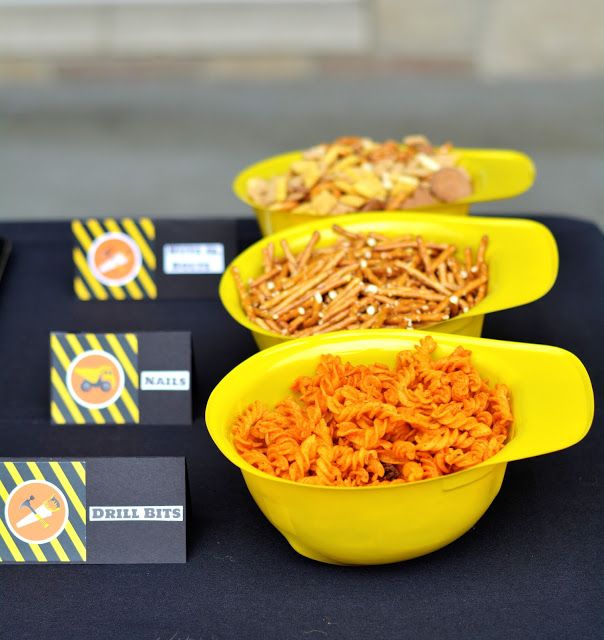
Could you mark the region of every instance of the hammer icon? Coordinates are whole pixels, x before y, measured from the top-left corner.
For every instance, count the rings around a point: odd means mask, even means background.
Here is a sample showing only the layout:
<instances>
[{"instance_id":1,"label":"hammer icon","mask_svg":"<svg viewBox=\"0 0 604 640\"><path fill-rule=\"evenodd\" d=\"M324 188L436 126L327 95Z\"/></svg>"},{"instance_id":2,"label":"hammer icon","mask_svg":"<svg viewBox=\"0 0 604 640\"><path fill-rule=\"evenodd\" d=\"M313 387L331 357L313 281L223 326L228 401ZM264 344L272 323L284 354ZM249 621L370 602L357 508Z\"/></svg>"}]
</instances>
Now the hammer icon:
<instances>
[{"instance_id":1,"label":"hammer icon","mask_svg":"<svg viewBox=\"0 0 604 640\"><path fill-rule=\"evenodd\" d=\"M31 503L35 498L32 494L28 499L24 500L20 507L23 508L28 508L33 514L37 520L39 520L43 527L46 528L50 525L37 513L34 507L32 507Z\"/></svg>"}]
</instances>

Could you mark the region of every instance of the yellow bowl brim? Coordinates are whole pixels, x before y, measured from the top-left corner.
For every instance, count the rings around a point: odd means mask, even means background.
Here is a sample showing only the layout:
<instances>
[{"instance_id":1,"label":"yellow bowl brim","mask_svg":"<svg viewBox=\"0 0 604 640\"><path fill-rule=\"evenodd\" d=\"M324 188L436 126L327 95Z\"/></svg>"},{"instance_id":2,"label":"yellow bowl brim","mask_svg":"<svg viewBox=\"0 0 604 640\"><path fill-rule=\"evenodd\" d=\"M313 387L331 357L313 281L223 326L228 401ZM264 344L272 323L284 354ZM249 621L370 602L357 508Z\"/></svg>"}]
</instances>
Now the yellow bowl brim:
<instances>
[{"instance_id":1,"label":"yellow bowl brim","mask_svg":"<svg viewBox=\"0 0 604 640\"><path fill-rule=\"evenodd\" d=\"M475 367L491 384L502 383L510 387L514 422L511 439L499 453L477 466L448 476L420 481L463 483L465 474L481 466L489 466L557 451L579 442L588 432L594 413L594 399L590 380L584 366L574 354L556 347L431 333L438 345L436 356L448 354L459 344L472 351L472 360ZM271 347L248 358L220 381L211 394L206 407L206 425L214 442L227 459L247 473L280 483L297 484L289 480L273 477L248 464L235 449L231 435L231 428L236 417L252 402L258 400L271 406L291 393L290 388L296 377L313 374L322 354L333 354L356 364L384 363L393 366L398 351L413 348L426 334L421 332L393 329L345 331L309 337ZM411 485L387 485L356 488L303 485L312 489L348 491L380 490Z\"/></svg>"},{"instance_id":2,"label":"yellow bowl brim","mask_svg":"<svg viewBox=\"0 0 604 640\"><path fill-rule=\"evenodd\" d=\"M294 338L263 329L248 318L242 307L231 269L235 266L239 269L244 282L262 274L262 249L272 242L275 247L275 255L282 256L280 241L285 238L294 251L302 251L315 229L321 233L320 247L334 243L339 236L332 230L332 225L337 224L354 232L375 232L393 236L409 234L423 236L426 241L453 243L461 251L469 245L475 251L483 234L490 236L486 257L489 267L489 290L487 296L467 313L434 326L436 332L461 317L468 318L518 306L534 301L547 293L555 281L558 269L558 253L556 243L550 231L543 225L534 221L512 218L467 217L410 213L404 217L394 213L378 212L326 218L284 230L260 240L241 253L225 270L219 285L220 298L227 311L238 323L256 333L286 341Z\"/></svg>"},{"instance_id":3,"label":"yellow bowl brim","mask_svg":"<svg viewBox=\"0 0 604 640\"><path fill-rule=\"evenodd\" d=\"M464 148L455 148L454 151L459 159L459 164L468 171L473 181L474 189L471 195L452 204L464 203L469 204L514 197L528 190L533 184L536 173L534 164L530 157L520 151ZM234 179L232 186L237 197L254 209L265 210L251 200L247 192L248 179L257 177L266 178L286 174L293 162L302 158L302 151L297 150L270 157L244 168ZM442 207L447 208L447 204L443 202ZM291 214L293 218L297 214Z\"/></svg>"}]
</instances>

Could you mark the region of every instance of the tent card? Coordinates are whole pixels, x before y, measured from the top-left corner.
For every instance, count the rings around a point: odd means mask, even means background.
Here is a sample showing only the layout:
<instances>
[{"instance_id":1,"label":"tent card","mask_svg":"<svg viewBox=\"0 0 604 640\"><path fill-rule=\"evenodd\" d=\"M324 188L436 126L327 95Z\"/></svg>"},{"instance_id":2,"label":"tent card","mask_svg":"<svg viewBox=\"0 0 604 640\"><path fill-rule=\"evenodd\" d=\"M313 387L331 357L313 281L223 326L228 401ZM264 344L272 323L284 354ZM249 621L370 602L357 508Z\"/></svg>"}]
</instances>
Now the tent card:
<instances>
[{"instance_id":1,"label":"tent card","mask_svg":"<svg viewBox=\"0 0 604 640\"><path fill-rule=\"evenodd\" d=\"M24 460L0 460L0 565L8 563L186 563L186 490L184 458L88 458L84 459Z\"/></svg>"},{"instance_id":2,"label":"tent card","mask_svg":"<svg viewBox=\"0 0 604 640\"><path fill-rule=\"evenodd\" d=\"M50 336L50 414L52 424L191 424L191 337L189 332L153 332L106 334L52 332Z\"/></svg>"},{"instance_id":3,"label":"tent card","mask_svg":"<svg viewBox=\"0 0 604 640\"><path fill-rule=\"evenodd\" d=\"M221 273L236 254L236 226L232 221L216 220L185 220L181 221L122 218L72 220L74 275L74 291L79 300L137 300L163 298L206 298L215 296Z\"/></svg>"},{"instance_id":4,"label":"tent card","mask_svg":"<svg viewBox=\"0 0 604 640\"><path fill-rule=\"evenodd\" d=\"M0 281L4 273L9 256L11 252L12 246L11 242L7 238L0 237Z\"/></svg>"}]
</instances>

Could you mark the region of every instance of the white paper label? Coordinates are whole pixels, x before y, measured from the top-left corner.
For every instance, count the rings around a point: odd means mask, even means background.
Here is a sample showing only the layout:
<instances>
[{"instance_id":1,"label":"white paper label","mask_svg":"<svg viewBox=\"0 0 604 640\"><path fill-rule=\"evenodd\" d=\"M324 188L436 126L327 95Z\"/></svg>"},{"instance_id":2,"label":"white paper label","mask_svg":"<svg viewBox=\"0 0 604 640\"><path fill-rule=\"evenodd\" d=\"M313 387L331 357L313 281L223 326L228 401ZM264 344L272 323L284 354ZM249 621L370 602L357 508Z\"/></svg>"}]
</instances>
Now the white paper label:
<instances>
[{"instance_id":1,"label":"white paper label","mask_svg":"<svg viewBox=\"0 0 604 640\"><path fill-rule=\"evenodd\" d=\"M183 521L184 515L184 509L182 505L174 505L170 506L89 506L89 521Z\"/></svg>"},{"instance_id":2,"label":"white paper label","mask_svg":"<svg viewBox=\"0 0 604 640\"><path fill-rule=\"evenodd\" d=\"M163 249L163 270L166 275L196 274L218 274L223 273L225 267L224 248L223 243L180 243L176 244L164 244Z\"/></svg>"},{"instance_id":3,"label":"white paper label","mask_svg":"<svg viewBox=\"0 0 604 640\"><path fill-rule=\"evenodd\" d=\"M162 371L143 370L140 375L140 387L142 391L188 391L190 388L190 373L188 370Z\"/></svg>"}]
</instances>

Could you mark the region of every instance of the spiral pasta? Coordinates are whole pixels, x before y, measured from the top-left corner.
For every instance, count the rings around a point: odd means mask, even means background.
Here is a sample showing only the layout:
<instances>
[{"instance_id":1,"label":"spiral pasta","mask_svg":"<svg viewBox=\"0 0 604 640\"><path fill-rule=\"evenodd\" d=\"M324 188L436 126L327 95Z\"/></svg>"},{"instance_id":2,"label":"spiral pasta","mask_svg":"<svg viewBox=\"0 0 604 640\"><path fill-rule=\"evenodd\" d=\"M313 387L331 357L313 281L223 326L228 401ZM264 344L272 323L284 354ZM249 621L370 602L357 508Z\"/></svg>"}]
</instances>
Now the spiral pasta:
<instances>
[{"instance_id":1,"label":"spiral pasta","mask_svg":"<svg viewBox=\"0 0 604 640\"><path fill-rule=\"evenodd\" d=\"M291 386L295 394L282 400L272 409L257 401L248 406L236 419L232 428L234 446L244 459L259 470L278 477L310 484L353 486L411 482L441 476L473 466L495 455L505 444L513 419L508 388L500 383L491 388L471 364L471 352L459 346L446 357L434 359L435 341L428 335L413 349L399 352L394 368L378 363L369 366L352 364L332 355L322 355L314 375L299 377Z\"/></svg>"}]
</instances>

